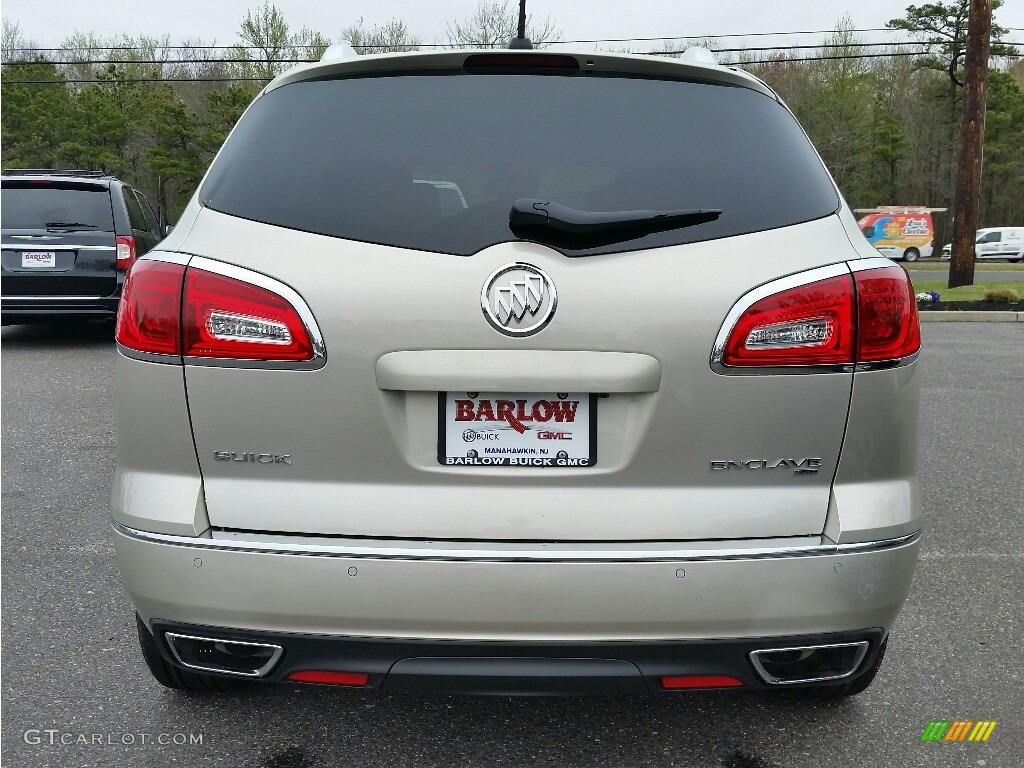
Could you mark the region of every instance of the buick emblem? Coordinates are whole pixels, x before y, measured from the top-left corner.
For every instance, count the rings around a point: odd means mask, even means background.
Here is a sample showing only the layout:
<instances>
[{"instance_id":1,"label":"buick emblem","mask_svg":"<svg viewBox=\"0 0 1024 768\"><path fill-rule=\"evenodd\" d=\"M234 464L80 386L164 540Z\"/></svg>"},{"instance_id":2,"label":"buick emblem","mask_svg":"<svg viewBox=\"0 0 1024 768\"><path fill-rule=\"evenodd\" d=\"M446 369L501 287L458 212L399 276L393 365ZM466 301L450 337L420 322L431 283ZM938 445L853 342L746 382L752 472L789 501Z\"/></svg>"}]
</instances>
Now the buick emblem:
<instances>
[{"instance_id":1,"label":"buick emblem","mask_svg":"<svg viewBox=\"0 0 1024 768\"><path fill-rule=\"evenodd\" d=\"M485 282L481 294L481 304L485 318L498 332L515 337L525 337L539 332L551 321L557 305L557 294L553 283L545 272L531 264L518 262L504 265L491 274Z\"/></svg>"}]
</instances>

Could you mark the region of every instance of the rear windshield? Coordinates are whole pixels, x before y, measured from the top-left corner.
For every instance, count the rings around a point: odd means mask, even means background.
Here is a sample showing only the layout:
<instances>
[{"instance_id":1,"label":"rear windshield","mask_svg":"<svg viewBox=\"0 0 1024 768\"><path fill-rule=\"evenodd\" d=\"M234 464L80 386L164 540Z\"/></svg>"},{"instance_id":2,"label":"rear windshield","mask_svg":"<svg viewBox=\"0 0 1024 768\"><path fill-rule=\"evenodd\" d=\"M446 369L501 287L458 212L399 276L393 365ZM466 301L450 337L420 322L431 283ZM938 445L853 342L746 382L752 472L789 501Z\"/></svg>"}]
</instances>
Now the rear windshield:
<instances>
[{"instance_id":1,"label":"rear windshield","mask_svg":"<svg viewBox=\"0 0 1024 768\"><path fill-rule=\"evenodd\" d=\"M776 101L746 88L687 81L587 75L558 76L431 73L299 82L274 90L253 105L221 152L200 192L204 205L227 214L314 233L414 249L469 255L493 244L516 239L509 227L509 211L516 198L540 198L585 211L721 209L718 220L613 243L559 243L558 250L573 256L665 246L766 230L824 217L839 208L838 194L796 120Z\"/></svg>"},{"instance_id":2,"label":"rear windshield","mask_svg":"<svg viewBox=\"0 0 1024 768\"><path fill-rule=\"evenodd\" d=\"M6 229L80 228L91 231L114 231L114 225L109 191L104 187L45 182L17 181L4 181L2 189L2 226Z\"/></svg>"}]
</instances>

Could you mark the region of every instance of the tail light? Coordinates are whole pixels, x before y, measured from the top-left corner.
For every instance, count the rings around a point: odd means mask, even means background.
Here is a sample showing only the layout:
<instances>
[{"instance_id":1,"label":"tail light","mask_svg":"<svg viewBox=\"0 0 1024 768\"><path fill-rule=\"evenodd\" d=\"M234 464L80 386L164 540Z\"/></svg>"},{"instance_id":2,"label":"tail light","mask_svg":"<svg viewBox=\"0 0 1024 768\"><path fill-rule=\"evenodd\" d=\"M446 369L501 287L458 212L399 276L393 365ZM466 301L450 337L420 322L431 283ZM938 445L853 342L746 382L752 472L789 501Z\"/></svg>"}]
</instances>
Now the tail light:
<instances>
[{"instance_id":1,"label":"tail light","mask_svg":"<svg viewBox=\"0 0 1024 768\"><path fill-rule=\"evenodd\" d=\"M120 270L126 270L130 268L134 262L136 257L136 246L134 236L115 236L116 248L116 268Z\"/></svg>"},{"instance_id":2,"label":"tail light","mask_svg":"<svg viewBox=\"0 0 1024 768\"><path fill-rule=\"evenodd\" d=\"M771 366L840 364L852 362L854 354L855 303L853 281L850 275L846 274L786 290L757 301L740 316L727 342L723 363L728 366Z\"/></svg>"},{"instance_id":3,"label":"tail light","mask_svg":"<svg viewBox=\"0 0 1024 768\"><path fill-rule=\"evenodd\" d=\"M128 349L151 354L181 355L181 305L185 266L157 261L144 260L135 264L127 276L118 310L115 335L117 343Z\"/></svg>"},{"instance_id":4,"label":"tail light","mask_svg":"<svg viewBox=\"0 0 1024 768\"><path fill-rule=\"evenodd\" d=\"M192 267L144 259L134 265L127 277L118 313L116 339L124 349L149 354L181 355L187 358L207 358L223 360L301 362L314 360L316 353L309 329L293 303L273 290L244 280Z\"/></svg>"},{"instance_id":5,"label":"tail light","mask_svg":"<svg viewBox=\"0 0 1024 768\"><path fill-rule=\"evenodd\" d=\"M873 362L899 359L919 351L921 343L919 320L912 286L906 273L900 266L891 266L855 272L858 303L858 342L857 362Z\"/></svg>"},{"instance_id":6,"label":"tail light","mask_svg":"<svg viewBox=\"0 0 1024 768\"><path fill-rule=\"evenodd\" d=\"M744 307L742 301L730 329L731 315L722 332L728 334L724 342L716 342L712 365L736 368L843 365L899 360L917 352L920 347L919 322L911 284L904 270L896 266L882 266L849 273L825 268L831 275L760 296ZM793 281L781 281L785 287Z\"/></svg>"},{"instance_id":7,"label":"tail light","mask_svg":"<svg viewBox=\"0 0 1024 768\"><path fill-rule=\"evenodd\" d=\"M313 346L303 320L291 303L272 291L237 279L193 268L187 270L184 300L184 356L196 357L297 361L312 360Z\"/></svg>"}]
</instances>

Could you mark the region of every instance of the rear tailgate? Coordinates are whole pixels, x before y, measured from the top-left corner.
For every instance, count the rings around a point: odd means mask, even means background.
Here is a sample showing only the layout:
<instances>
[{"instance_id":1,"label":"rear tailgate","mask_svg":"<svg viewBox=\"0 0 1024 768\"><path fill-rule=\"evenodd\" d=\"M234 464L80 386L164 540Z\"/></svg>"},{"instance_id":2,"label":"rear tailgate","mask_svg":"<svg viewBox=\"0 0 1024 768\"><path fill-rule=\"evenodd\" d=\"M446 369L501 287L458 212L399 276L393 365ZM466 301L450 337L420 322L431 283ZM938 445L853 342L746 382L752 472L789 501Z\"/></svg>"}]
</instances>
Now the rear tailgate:
<instances>
[{"instance_id":1,"label":"rear tailgate","mask_svg":"<svg viewBox=\"0 0 1024 768\"><path fill-rule=\"evenodd\" d=\"M116 249L113 218L109 190L105 185L71 181L9 180L3 182L3 230L2 241L3 295L16 297L45 296L103 297L113 294L117 288Z\"/></svg>"},{"instance_id":2,"label":"rear tailgate","mask_svg":"<svg viewBox=\"0 0 1024 768\"><path fill-rule=\"evenodd\" d=\"M22 230L11 232L5 230L3 239L2 264L4 275L4 296L44 296L48 297L71 296L103 297L114 293L117 283L115 264L116 250L113 232L76 232L72 234L51 234Z\"/></svg>"},{"instance_id":3,"label":"rear tailgate","mask_svg":"<svg viewBox=\"0 0 1024 768\"><path fill-rule=\"evenodd\" d=\"M725 376L713 372L708 359L724 318L739 298L759 284L821 265L823 253L840 262L851 255L851 245L838 216L748 236L574 260L534 243L500 243L467 258L358 243L266 225L204 209L181 250L271 275L286 282L306 300L323 332L328 365L314 371L185 366L185 381L210 520L215 527L246 530L431 539L591 541L728 539L821 534L847 419L853 374ZM466 393L540 394L551 400L594 401L595 466L585 468L445 465L439 462L439 390L450 388ZM480 289L493 271L510 262L529 262L546 272L558 289L558 308L548 328L528 338L511 338L494 331L481 312ZM782 461L821 463L817 473L799 473ZM746 463L747 469L713 470L712 462ZM602 368L592 353L622 353ZM397 368L381 358L412 350ZM446 373L437 363L462 359L464 363ZM283 461L254 460L262 454L289 457ZM556 364L559 352L580 365ZM574 393L558 391L571 381L579 385Z\"/></svg>"}]
</instances>

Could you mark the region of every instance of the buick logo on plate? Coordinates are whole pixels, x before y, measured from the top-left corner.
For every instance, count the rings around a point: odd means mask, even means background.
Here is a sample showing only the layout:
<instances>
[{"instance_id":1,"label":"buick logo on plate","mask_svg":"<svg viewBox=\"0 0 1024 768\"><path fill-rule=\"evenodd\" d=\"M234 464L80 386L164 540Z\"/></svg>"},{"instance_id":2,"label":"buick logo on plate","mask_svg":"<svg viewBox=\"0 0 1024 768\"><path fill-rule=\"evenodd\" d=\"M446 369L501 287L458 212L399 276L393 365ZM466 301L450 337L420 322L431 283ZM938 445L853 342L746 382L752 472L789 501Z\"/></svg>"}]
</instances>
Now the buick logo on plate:
<instances>
[{"instance_id":1,"label":"buick logo on plate","mask_svg":"<svg viewBox=\"0 0 1024 768\"><path fill-rule=\"evenodd\" d=\"M553 283L546 273L534 265L518 262L504 265L491 274L485 282L481 294L481 304L486 320L499 332L515 337L525 337L539 332L551 321L557 305L557 294Z\"/></svg>"}]
</instances>

